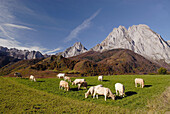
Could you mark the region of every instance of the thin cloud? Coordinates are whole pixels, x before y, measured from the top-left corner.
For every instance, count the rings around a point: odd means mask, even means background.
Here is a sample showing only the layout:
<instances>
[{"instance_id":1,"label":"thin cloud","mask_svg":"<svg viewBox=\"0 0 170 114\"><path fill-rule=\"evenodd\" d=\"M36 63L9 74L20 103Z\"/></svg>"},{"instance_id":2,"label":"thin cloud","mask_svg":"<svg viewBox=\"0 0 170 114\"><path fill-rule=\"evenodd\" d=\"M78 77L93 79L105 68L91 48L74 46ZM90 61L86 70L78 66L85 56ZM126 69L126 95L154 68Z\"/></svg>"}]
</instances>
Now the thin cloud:
<instances>
[{"instance_id":1,"label":"thin cloud","mask_svg":"<svg viewBox=\"0 0 170 114\"><path fill-rule=\"evenodd\" d=\"M21 30L36 30L27 26L12 24L13 23L23 23L19 21L18 21L17 17L14 14L14 12L16 12L20 11L27 14L26 12L32 13L30 12L33 12L23 4L17 5L21 2L16 1L6 0L2 0L2 2L0 4L0 46L6 47L9 48L17 48L17 49L33 51L33 50L42 52L47 51L47 49L41 46L38 46L31 43L30 45L26 45L29 43L22 43L16 39L22 38L25 37L21 34ZM24 8L25 9L20 9L20 8ZM13 10L14 9L16 10Z\"/></svg>"},{"instance_id":2,"label":"thin cloud","mask_svg":"<svg viewBox=\"0 0 170 114\"><path fill-rule=\"evenodd\" d=\"M79 25L74 29L70 32L70 34L66 37L65 42L71 41L72 40L76 38L77 38L78 34L83 30L89 27L92 20L100 13L101 9L100 9L96 11L92 16L87 19L83 21L83 23Z\"/></svg>"},{"instance_id":3,"label":"thin cloud","mask_svg":"<svg viewBox=\"0 0 170 114\"><path fill-rule=\"evenodd\" d=\"M6 39L0 38L1 46L9 48L16 48L22 50L26 50L33 51L33 50L42 52L42 53L47 50L46 48L35 46L30 46L32 45L26 46L21 46L21 43L15 40L10 39Z\"/></svg>"},{"instance_id":4,"label":"thin cloud","mask_svg":"<svg viewBox=\"0 0 170 114\"><path fill-rule=\"evenodd\" d=\"M6 25L4 26L12 27L16 28L21 29L34 30L34 29L26 26L13 24L7 23L3 25Z\"/></svg>"},{"instance_id":5,"label":"thin cloud","mask_svg":"<svg viewBox=\"0 0 170 114\"><path fill-rule=\"evenodd\" d=\"M56 48L56 49L49 51L48 51L44 53L50 54L55 52L61 50L61 48Z\"/></svg>"},{"instance_id":6,"label":"thin cloud","mask_svg":"<svg viewBox=\"0 0 170 114\"><path fill-rule=\"evenodd\" d=\"M1 25L0 27L0 31L1 30L5 37L7 37L11 39L15 39L9 35L8 34Z\"/></svg>"}]
</instances>

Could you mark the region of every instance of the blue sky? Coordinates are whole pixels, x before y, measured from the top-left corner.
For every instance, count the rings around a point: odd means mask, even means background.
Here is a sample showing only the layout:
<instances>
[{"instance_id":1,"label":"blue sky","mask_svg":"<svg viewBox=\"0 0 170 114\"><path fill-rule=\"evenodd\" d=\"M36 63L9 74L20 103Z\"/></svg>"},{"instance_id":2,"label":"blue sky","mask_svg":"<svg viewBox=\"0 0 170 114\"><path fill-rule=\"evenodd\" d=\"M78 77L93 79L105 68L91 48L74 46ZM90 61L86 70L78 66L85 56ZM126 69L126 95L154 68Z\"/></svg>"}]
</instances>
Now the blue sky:
<instances>
[{"instance_id":1,"label":"blue sky","mask_svg":"<svg viewBox=\"0 0 170 114\"><path fill-rule=\"evenodd\" d=\"M166 41L170 39L170 1L168 0L0 0L0 46L4 46L9 48L14 47L19 49L38 50L44 53L53 54L62 51L71 46L76 42L80 42L88 49L93 48L96 44L101 43L114 28L122 25L127 28L133 25L144 24L148 25L151 29L161 35Z\"/></svg>"}]
</instances>

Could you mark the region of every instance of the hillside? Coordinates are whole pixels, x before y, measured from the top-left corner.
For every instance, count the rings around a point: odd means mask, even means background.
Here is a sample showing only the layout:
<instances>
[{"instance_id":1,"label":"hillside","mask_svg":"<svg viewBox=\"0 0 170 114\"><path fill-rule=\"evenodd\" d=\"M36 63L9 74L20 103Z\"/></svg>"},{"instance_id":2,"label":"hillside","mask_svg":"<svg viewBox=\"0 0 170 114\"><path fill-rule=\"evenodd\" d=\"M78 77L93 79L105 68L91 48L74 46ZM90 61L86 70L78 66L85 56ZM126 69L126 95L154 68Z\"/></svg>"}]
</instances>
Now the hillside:
<instances>
[{"instance_id":1,"label":"hillside","mask_svg":"<svg viewBox=\"0 0 170 114\"><path fill-rule=\"evenodd\" d=\"M92 75L97 75L104 74L102 75L122 74L138 74L153 73L157 71L157 70L160 66L146 59L140 55L137 54L130 50L124 49L116 49L107 51L101 53L101 52L90 51L71 58L65 58L61 56L56 56L54 55L48 58L44 59L30 60L26 60L20 61L11 65L10 64L0 69L0 73L1 75L12 74L17 71L20 72L25 75L32 73L33 74L44 74L42 73L48 74L45 76L49 76L53 71L55 73L60 72L64 72L68 74L69 75L87 76Z\"/></svg>"},{"instance_id":2,"label":"hillside","mask_svg":"<svg viewBox=\"0 0 170 114\"><path fill-rule=\"evenodd\" d=\"M23 75L24 71L24 70L28 69L31 65L33 65L42 60L44 59L32 59L30 60L22 60L14 63L10 63L0 69L0 77L2 75L6 75L12 73L13 74L15 72L22 72ZM29 70L28 72L30 72Z\"/></svg>"},{"instance_id":3,"label":"hillside","mask_svg":"<svg viewBox=\"0 0 170 114\"><path fill-rule=\"evenodd\" d=\"M70 58L73 60L77 59L80 60L88 60L96 63L98 68L97 69L98 72L101 72L105 74L118 74L135 73L143 73L156 72L159 66L156 64L146 59L140 55L137 54L130 50L124 49L115 49L113 50L105 51L101 53L102 52L98 52L90 51L86 53L84 53L75 57Z\"/></svg>"}]
</instances>

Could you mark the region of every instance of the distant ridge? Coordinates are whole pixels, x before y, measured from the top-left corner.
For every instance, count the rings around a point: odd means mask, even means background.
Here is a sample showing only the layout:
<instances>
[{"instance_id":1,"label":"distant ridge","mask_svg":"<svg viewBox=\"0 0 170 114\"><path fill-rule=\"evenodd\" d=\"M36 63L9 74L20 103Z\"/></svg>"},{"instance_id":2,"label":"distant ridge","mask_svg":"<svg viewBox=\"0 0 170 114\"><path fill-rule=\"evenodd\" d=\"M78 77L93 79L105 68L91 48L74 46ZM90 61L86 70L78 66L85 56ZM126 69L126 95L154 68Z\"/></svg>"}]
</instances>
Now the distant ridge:
<instances>
[{"instance_id":1,"label":"distant ridge","mask_svg":"<svg viewBox=\"0 0 170 114\"><path fill-rule=\"evenodd\" d=\"M30 59L37 59L45 57L38 51L33 51L23 50L19 50L15 48L11 48L9 49L5 47L0 46L0 52L7 54L5 55L8 56L19 59L23 60Z\"/></svg>"}]
</instances>

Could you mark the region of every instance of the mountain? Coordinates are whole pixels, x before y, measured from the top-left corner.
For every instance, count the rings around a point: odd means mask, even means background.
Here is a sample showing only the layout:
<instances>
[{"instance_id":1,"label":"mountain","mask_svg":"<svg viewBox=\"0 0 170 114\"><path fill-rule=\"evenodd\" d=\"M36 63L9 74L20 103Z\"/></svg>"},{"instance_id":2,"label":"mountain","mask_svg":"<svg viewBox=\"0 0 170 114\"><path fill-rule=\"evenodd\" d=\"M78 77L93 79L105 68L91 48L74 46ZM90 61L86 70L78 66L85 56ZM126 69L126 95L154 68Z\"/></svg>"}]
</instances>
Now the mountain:
<instances>
[{"instance_id":1,"label":"mountain","mask_svg":"<svg viewBox=\"0 0 170 114\"><path fill-rule=\"evenodd\" d=\"M10 63L13 63L19 61L19 59L5 55L7 54L3 52L0 52L0 68Z\"/></svg>"},{"instance_id":2,"label":"mountain","mask_svg":"<svg viewBox=\"0 0 170 114\"><path fill-rule=\"evenodd\" d=\"M90 61L93 67L96 66L96 71L99 75L101 73L104 74L118 74L135 73L143 73L156 72L156 71L159 67L160 66L148 60L142 56L137 54L130 50L126 49L114 49L112 50L101 52L90 51L82 54L75 57L71 57L70 59L75 60L86 61ZM79 65L79 69L83 70L84 64L83 65Z\"/></svg>"},{"instance_id":3,"label":"mountain","mask_svg":"<svg viewBox=\"0 0 170 114\"><path fill-rule=\"evenodd\" d=\"M14 58L23 60L24 59L34 59L43 58L44 56L38 51L33 51L23 50L19 50L15 48L8 49L8 48L0 46L0 52L5 53L6 56L13 57Z\"/></svg>"},{"instance_id":4,"label":"mountain","mask_svg":"<svg viewBox=\"0 0 170 114\"><path fill-rule=\"evenodd\" d=\"M62 55L62 56L67 58L70 57L75 56L81 54L85 52L87 52L87 50L80 42L76 42L73 46L68 48L63 52L58 53L57 55Z\"/></svg>"},{"instance_id":5,"label":"mountain","mask_svg":"<svg viewBox=\"0 0 170 114\"><path fill-rule=\"evenodd\" d=\"M152 73L157 72L157 69L161 67L160 66L148 60L142 56L133 52L133 51L126 49L115 49L103 52L89 51L74 57L66 58L60 55L59 56L53 55L45 59L29 60L23 60L10 65L11 64L9 64L5 66L0 69L0 75L4 75L9 74L13 75L14 72L20 72L26 76L29 74L34 74L38 75L40 72L43 76L44 75L43 73L51 71L56 72L64 72L68 74L66 75L73 75L73 76L77 75L81 76L98 75L127 74L139 74Z\"/></svg>"},{"instance_id":6,"label":"mountain","mask_svg":"<svg viewBox=\"0 0 170 114\"><path fill-rule=\"evenodd\" d=\"M170 40L166 42L169 44L170 47Z\"/></svg>"},{"instance_id":7,"label":"mountain","mask_svg":"<svg viewBox=\"0 0 170 114\"><path fill-rule=\"evenodd\" d=\"M99 44L98 44L90 50L102 52L108 50L116 49L118 48L129 49L151 60L163 60L168 63L170 63L170 46L166 41L165 42L161 36L152 30L146 25L142 24L138 24L140 25L134 25L130 27L127 29L123 26L119 26L118 28L114 28L112 32L106 37L106 39Z\"/></svg>"}]
</instances>

